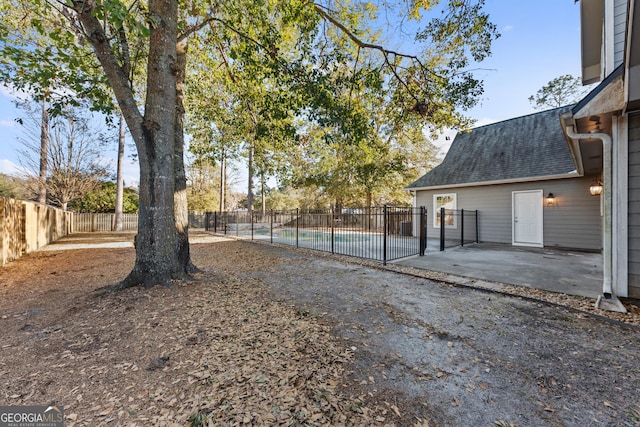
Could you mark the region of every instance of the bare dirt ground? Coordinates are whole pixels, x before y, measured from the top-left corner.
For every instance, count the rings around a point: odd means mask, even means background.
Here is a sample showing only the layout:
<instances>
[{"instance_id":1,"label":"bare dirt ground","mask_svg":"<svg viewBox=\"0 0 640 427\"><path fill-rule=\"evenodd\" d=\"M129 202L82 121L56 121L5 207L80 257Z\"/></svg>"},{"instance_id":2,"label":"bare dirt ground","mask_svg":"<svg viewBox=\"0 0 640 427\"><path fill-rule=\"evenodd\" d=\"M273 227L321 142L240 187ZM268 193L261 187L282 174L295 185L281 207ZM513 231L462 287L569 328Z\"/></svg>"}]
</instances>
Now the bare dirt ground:
<instances>
[{"instance_id":1,"label":"bare dirt ground","mask_svg":"<svg viewBox=\"0 0 640 427\"><path fill-rule=\"evenodd\" d=\"M640 364L640 332L587 315L516 298L465 289L414 276L408 276L305 251L212 238L194 233L192 253L195 264L204 270L188 283L175 283L172 288L134 289L100 296L94 291L124 278L135 261L133 248L104 245L99 249L51 250L33 253L0 269L0 323L3 333L0 353L1 405L58 404L64 406L68 426L121 425L262 425L599 426L640 426ZM633 324L640 315L634 312L619 320ZM95 237L71 236L77 246ZM119 235L120 243L130 241L132 235Z\"/></svg>"}]
</instances>

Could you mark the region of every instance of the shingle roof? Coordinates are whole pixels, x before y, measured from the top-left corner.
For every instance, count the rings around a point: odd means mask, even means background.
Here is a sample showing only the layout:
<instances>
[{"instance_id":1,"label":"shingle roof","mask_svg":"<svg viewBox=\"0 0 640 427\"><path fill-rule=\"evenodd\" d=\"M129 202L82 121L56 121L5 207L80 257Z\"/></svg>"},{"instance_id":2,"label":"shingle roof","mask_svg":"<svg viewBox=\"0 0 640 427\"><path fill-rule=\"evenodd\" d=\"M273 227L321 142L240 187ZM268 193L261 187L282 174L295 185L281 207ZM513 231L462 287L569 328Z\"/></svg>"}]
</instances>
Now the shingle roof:
<instances>
[{"instance_id":1,"label":"shingle roof","mask_svg":"<svg viewBox=\"0 0 640 427\"><path fill-rule=\"evenodd\" d=\"M442 163L411 184L407 188L416 188L530 178L564 174L574 172L576 167L562 130L559 118L560 114L570 110L572 106L558 108L511 119L473 129L469 132L458 133Z\"/></svg>"}]
</instances>

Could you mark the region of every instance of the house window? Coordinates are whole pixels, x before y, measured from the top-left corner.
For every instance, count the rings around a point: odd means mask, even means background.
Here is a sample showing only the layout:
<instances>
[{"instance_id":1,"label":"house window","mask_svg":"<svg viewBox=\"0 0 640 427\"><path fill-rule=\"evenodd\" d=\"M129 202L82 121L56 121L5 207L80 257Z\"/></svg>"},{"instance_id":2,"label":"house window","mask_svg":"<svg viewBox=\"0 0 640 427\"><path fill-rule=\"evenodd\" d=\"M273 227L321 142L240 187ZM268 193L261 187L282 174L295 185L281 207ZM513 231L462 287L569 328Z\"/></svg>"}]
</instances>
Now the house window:
<instances>
[{"instance_id":1,"label":"house window","mask_svg":"<svg viewBox=\"0 0 640 427\"><path fill-rule=\"evenodd\" d=\"M448 194L437 194L433 195L434 219L434 227L439 228L441 223L441 208L445 208L444 223L445 227L450 228L456 228L457 225L455 212L453 212L456 208L457 204L455 192Z\"/></svg>"}]
</instances>

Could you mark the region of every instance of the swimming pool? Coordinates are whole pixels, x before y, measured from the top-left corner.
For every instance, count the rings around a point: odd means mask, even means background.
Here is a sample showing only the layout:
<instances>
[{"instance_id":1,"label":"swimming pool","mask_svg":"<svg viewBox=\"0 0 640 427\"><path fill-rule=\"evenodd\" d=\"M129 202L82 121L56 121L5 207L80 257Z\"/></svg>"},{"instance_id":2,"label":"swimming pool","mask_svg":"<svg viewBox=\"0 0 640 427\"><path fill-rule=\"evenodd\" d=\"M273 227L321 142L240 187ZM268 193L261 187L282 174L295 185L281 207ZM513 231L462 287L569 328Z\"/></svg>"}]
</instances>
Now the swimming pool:
<instances>
[{"instance_id":1,"label":"swimming pool","mask_svg":"<svg viewBox=\"0 0 640 427\"><path fill-rule=\"evenodd\" d=\"M332 234L330 231L310 230L301 229L296 231L296 229L273 229L273 239L296 240L296 232L299 241L322 242L331 242L332 238ZM371 240L372 236L358 232L351 233L339 232L333 232L333 242L363 242ZM254 230L254 235L265 236L269 236L272 230Z\"/></svg>"}]
</instances>

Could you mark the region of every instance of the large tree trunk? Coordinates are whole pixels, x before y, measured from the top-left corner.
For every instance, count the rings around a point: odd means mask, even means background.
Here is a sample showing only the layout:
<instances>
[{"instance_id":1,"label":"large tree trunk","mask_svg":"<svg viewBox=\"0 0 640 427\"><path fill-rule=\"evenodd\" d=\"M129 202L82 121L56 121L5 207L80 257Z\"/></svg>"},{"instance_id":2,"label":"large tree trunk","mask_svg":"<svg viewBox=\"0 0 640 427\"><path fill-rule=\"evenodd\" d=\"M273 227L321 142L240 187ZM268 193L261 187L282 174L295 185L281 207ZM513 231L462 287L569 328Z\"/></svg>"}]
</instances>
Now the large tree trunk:
<instances>
[{"instance_id":1,"label":"large tree trunk","mask_svg":"<svg viewBox=\"0 0 640 427\"><path fill-rule=\"evenodd\" d=\"M186 38L182 38L176 45L176 92L175 123L174 127L175 137L174 158L175 156L175 192L174 209L176 218L176 227L178 235L177 251L180 262L186 266L187 272L192 272L196 270L195 266L191 263L188 236L188 210L186 180L186 173L184 165L184 96L188 42Z\"/></svg>"},{"instance_id":2,"label":"large tree trunk","mask_svg":"<svg viewBox=\"0 0 640 427\"><path fill-rule=\"evenodd\" d=\"M41 113L40 154L39 172L38 191L38 195L37 202L45 205L47 201L47 196L46 181L48 164L49 120L49 116L47 108L48 89L43 96L41 107Z\"/></svg>"},{"instance_id":3,"label":"large tree trunk","mask_svg":"<svg viewBox=\"0 0 640 427\"><path fill-rule=\"evenodd\" d=\"M151 27L148 66L147 96L144 111L144 120L141 127L141 137L136 142L140 163L140 197L138 231L136 238L136 259L133 270L123 282L124 287L142 284L147 287L159 284L168 285L172 279L181 279L185 277L189 268L189 257L186 229L177 225L175 209L176 171L185 168L181 165L182 159L176 159L176 126L177 80L176 76L177 2L169 0L150 0L149 5L150 18L158 24Z\"/></svg>"},{"instance_id":4,"label":"large tree trunk","mask_svg":"<svg viewBox=\"0 0 640 427\"><path fill-rule=\"evenodd\" d=\"M148 67L148 78L144 120L142 127L143 138L137 142L140 162L140 184L139 227L136 239L136 260L133 270L122 284L152 286L158 284L169 284L171 279L183 277L186 272L186 261L182 256L176 221L174 206L175 196L175 134L176 76L174 72L176 60L177 14L177 3L173 1L151 0L149 4L150 19L157 24L151 27Z\"/></svg>"},{"instance_id":5,"label":"large tree trunk","mask_svg":"<svg viewBox=\"0 0 640 427\"><path fill-rule=\"evenodd\" d=\"M178 59L176 50L177 32L178 2L171 0L150 0L148 4L148 16L150 25L146 97L143 117L137 106L127 73L120 65L100 22L94 14L98 4L91 1L73 0L73 5L113 90L136 145L140 166L140 195L138 233L135 240L136 258L133 269L122 283L121 287L140 285L151 286L158 284L169 284L171 280L185 278L190 268L187 235L183 217L180 212L180 225L176 222L175 195L176 187L180 192L184 179L184 167L181 155L175 154L183 148L176 147L177 63Z\"/></svg>"},{"instance_id":6,"label":"large tree trunk","mask_svg":"<svg viewBox=\"0 0 640 427\"><path fill-rule=\"evenodd\" d=\"M117 160L116 185L116 196L114 213L114 220L112 226L112 231L122 231L123 227L123 207L124 189L123 166L125 146L125 123L121 113L120 115L119 126L119 138Z\"/></svg>"}]
</instances>

